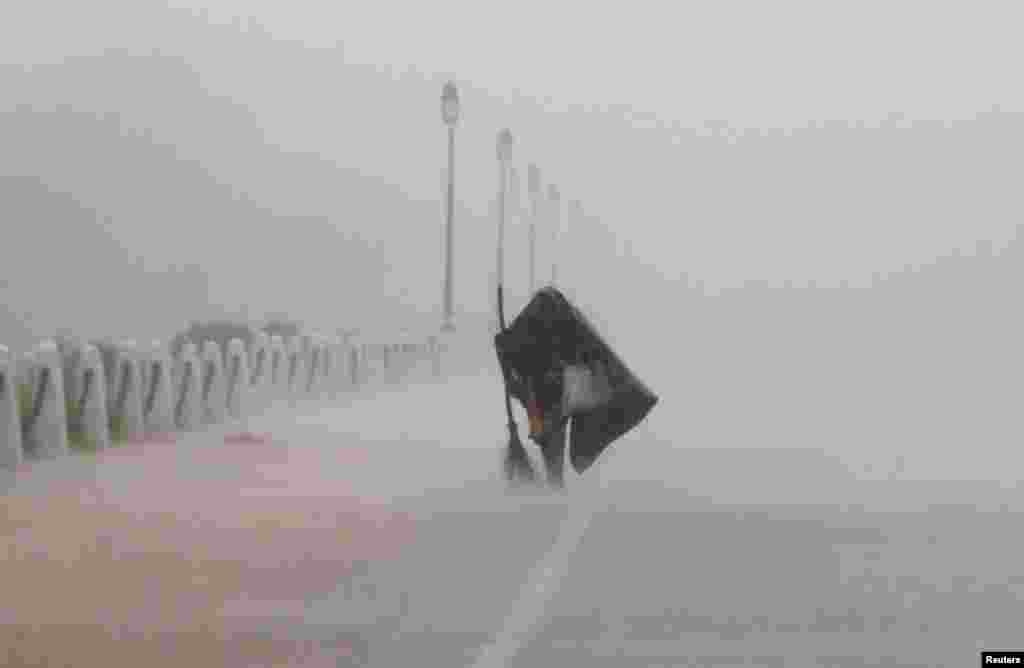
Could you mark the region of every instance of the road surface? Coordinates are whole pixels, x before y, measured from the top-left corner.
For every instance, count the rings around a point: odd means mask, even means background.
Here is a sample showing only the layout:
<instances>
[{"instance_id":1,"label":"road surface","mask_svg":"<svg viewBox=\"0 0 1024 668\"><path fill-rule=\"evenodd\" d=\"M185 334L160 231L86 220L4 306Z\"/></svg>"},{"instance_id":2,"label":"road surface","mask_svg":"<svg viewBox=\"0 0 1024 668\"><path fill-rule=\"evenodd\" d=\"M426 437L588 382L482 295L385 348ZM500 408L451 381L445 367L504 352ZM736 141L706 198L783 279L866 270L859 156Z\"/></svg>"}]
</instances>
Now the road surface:
<instances>
[{"instance_id":1,"label":"road surface","mask_svg":"<svg viewBox=\"0 0 1024 668\"><path fill-rule=\"evenodd\" d=\"M491 372L465 373L439 381L423 380L272 411L257 418L164 443L124 446L98 456L42 464L16 477L6 476L0 562L0 646L4 665L167 666L547 666L976 666L980 649L1024 647L1021 490L984 482L916 481L880 458L871 477L841 458L810 449L703 448L674 440L655 420L622 441L585 479L570 478L568 494L507 489L498 475L505 423L498 380Z\"/></svg>"}]
</instances>

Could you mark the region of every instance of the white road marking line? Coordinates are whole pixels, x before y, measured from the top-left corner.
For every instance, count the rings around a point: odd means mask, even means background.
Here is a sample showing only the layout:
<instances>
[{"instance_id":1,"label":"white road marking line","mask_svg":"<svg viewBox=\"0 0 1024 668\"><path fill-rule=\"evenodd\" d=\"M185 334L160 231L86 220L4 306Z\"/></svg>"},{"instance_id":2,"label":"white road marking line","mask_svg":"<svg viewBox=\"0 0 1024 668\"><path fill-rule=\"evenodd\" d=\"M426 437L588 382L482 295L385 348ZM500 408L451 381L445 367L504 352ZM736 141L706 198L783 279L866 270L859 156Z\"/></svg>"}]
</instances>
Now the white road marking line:
<instances>
[{"instance_id":1,"label":"white road marking line","mask_svg":"<svg viewBox=\"0 0 1024 668\"><path fill-rule=\"evenodd\" d=\"M569 515L563 522L558 536L550 551L533 567L519 597L493 641L481 647L472 668L498 668L504 666L528 641L532 632L544 617L546 605L557 591L562 579L568 570L569 560L578 547L597 509L598 494L580 494L571 498ZM589 491L584 488L578 492Z\"/></svg>"}]
</instances>

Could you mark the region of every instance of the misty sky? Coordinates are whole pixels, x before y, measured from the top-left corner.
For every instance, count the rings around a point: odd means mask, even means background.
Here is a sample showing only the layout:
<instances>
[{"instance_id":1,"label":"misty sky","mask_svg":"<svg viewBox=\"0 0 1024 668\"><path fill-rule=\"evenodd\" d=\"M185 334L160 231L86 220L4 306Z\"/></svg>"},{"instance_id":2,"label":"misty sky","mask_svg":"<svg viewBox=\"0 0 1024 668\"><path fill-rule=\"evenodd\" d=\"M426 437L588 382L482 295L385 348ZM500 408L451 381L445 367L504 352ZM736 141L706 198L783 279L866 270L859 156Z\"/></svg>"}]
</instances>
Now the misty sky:
<instances>
[{"instance_id":1,"label":"misty sky","mask_svg":"<svg viewBox=\"0 0 1024 668\"><path fill-rule=\"evenodd\" d=\"M940 226L931 238L928 226L878 225L879 239L900 238L898 255L865 253L838 261L797 230L785 244L765 246L764 213L752 210L748 222L725 226L702 223L702 215L677 213L687 197L686 179L676 176L686 156L673 148L679 133L719 118L739 128L801 127L818 120L878 120L897 110L911 119L967 119L998 104L1004 112L1024 109L1015 65L1024 61L1024 48L1016 34L1022 11L1016 3L864 2L837 4L802 2L543 3L246 1L172 2L173 7L205 8L212 22L238 22L247 31L258 23L277 39L299 42L334 59L339 69L370 66L391 76L396 86L337 90L351 97L346 118L309 120L310 109L286 110L287 90L258 91L261 71L222 53L200 53L162 38L160 19L147 2L109 0L93 3L23 2L0 28L0 54L5 62L42 63L116 47L143 52L154 48L187 57L210 89L247 105L264 126L267 141L296 150L317 152L400 186L412 199L437 199L446 146L437 103L442 81L451 76L461 85L464 111L458 134L457 197L476 212L488 214L495 192L494 134L507 124L519 139L519 162L536 161L568 198L577 198L621 239L629 239L628 252L674 276L684 271L712 282L732 283L745 278L861 278L873 271L924 263L956 246L969 247L977 237L1006 238L1009 228L986 220L960 220ZM290 73L295 89L331 88L331 81Z\"/></svg>"}]
</instances>

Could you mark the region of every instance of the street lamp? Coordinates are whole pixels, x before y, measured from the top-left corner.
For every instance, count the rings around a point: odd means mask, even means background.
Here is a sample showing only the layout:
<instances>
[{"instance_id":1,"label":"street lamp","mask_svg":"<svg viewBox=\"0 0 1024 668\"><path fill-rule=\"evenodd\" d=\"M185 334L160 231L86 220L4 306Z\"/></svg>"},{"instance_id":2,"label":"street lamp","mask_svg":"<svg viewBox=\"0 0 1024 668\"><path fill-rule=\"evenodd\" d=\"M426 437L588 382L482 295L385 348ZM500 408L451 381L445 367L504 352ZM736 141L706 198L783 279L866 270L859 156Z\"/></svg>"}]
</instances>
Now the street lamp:
<instances>
[{"instance_id":1,"label":"street lamp","mask_svg":"<svg viewBox=\"0 0 1024 668\"><path fill-rule=\"evenodd\" d=\"M444 291L444 321L441 331L450 332L454 330L453 315L453 273L452 269L453 241L454 166L454 141L455 127L459 117L460 107L457 89L454 83L450 81L443 86L441 101L442 118L448 129L448 178L446 204L446 245Z\"/></svg>"},{"instance_id":2,"label":"street lamp","mask_svg":"<svg viewBox=\"0 0 1024 668\"><path fill-rule=\"evenodd\" d=\"M499 164L498 228L497 241L497 255L496 266L497 282L499 290L503 290L504 280L504 245L505 223L507 210L508 168L515 142L514 137L508 128L499 131L497 138L497 157Z\"/></svg>"},{"instance_id":3,"label":"street lamp","mask_svg":"<svg viewBox=\"0 0 1024 668\"><path fill-rule=\"evenodd\" d=\"M559 243L561 239L560 230L561 226L560 221L560 193L558 189L554 184L550 184L548 188L548 198L551 206L552 214L552 226L553 230L552 235L552 286L557 284L559 253L560 250Z\"/></svg>"},{"instance_id":4,"label":"street lamp","mask_svg":"<svg viewBox=\"0 0 1024 668\"><path fill-rule=\"evenodd\" d=\"M528 294L532 295L536 288L536 225L539 212L539 200L541 188L541 178L539 168L534 164L530 164L528 170L528 186L530 194L532 211L529 229L529 290Z\"/></svg>"},{"instance_id":5,"label":"street lamp","mask_svg":"<svg viewBox=\"0 0 1024 668\"><path fill-rule=\"evenodd\" d=\"M523 218L523 210L521 194L520 171L514 164L509 166L508 175L507 202L510 211L518 220Z\"/></svg>"}]
</instances>

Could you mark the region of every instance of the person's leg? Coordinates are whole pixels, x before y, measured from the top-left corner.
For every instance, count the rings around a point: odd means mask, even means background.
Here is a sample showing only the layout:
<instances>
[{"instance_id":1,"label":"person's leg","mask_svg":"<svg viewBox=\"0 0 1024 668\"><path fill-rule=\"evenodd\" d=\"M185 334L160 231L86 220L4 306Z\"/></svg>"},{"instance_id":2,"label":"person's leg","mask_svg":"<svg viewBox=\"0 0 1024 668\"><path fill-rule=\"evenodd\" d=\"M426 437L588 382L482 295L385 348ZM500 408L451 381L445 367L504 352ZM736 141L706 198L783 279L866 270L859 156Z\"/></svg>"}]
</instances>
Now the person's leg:
<instances>
[{"instance_id":1,"label":"person's leg","mask_svg":"<svg viewBox=\"0 0 1024 668\"><path fill-rule=\"evenodd\" d=\"M567 432L567 422L563 422L559 428L551 433L549 437L540 446L546 469L548 481L551 486L559 488L564 487L564 473Z\"/></svg>"}]
</instances>

